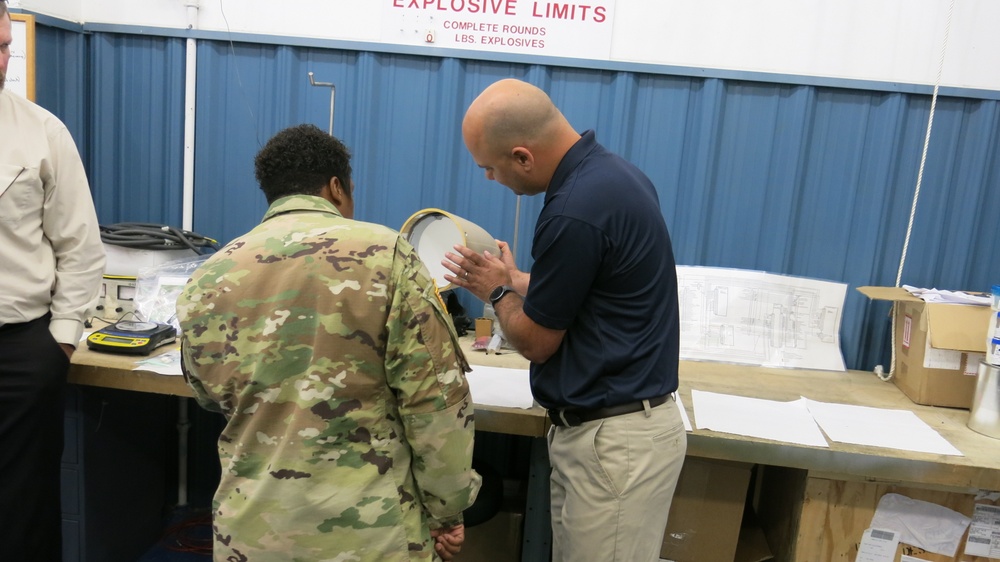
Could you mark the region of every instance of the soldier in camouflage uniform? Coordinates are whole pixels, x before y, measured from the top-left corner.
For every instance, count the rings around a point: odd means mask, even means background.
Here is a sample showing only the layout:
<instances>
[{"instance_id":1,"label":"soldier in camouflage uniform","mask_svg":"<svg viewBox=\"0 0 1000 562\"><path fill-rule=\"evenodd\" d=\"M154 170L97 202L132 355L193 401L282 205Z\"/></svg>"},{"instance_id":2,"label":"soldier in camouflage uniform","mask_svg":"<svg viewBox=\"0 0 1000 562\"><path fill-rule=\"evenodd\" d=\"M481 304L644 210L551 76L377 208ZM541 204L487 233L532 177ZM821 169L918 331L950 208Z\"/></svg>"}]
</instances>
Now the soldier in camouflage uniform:
<instances>
[{"instance_id":1,"label":"soldier in camouflage uniform","mask_svg":"<svg viewBox=\"0 0 1000 562\"><path fill-rule=\"evenodd\" d=\"M214 554L215 561L304 561L381 562L450 559L462 544L462 511L473 504L481 479L471 468L474 428L472 403L464 373L469 368L435 286L412 246L392 229L354 220L350 154L341 142L309 124L279 132L256 156L256 175L270 205L261 224L217 253L195 272L178 301L184 374L202 407L223 413L228 421L218 442L223 474L213 502Z\"/></svg>"}]
</instances>

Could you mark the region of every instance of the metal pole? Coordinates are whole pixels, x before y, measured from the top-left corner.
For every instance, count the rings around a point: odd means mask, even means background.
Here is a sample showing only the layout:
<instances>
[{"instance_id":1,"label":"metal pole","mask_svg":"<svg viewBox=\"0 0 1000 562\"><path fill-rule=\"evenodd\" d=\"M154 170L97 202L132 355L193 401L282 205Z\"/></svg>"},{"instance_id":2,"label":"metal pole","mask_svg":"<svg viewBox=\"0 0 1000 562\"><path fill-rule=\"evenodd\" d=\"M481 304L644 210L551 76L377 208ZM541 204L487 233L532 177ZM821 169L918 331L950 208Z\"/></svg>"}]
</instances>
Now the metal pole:
<instances>
[{"instance_id":1,"label":"metal pole","mask_svg":"<svg viewBox=\"0 0 1000 562\"><path fill-rule=\"evenodd\" d=\"M328 134L332 135L335 101L335 84L324 82L316 82L314 79L314 73L310 71L308 75L311 86L330 87L330 110Z\"/></svg>"},{"instance_id":2,"label":"metal pole","mask_svg":"<svg viewBox=\"0 0 1000 562\"><path fill-rule=\"evenodd\" d=\"M520 219L521 203L521 195L517 195L516 202L513 243L512 251L515 258L519 255L518 252L519 223Z\"/></svg>"}]
</instances>

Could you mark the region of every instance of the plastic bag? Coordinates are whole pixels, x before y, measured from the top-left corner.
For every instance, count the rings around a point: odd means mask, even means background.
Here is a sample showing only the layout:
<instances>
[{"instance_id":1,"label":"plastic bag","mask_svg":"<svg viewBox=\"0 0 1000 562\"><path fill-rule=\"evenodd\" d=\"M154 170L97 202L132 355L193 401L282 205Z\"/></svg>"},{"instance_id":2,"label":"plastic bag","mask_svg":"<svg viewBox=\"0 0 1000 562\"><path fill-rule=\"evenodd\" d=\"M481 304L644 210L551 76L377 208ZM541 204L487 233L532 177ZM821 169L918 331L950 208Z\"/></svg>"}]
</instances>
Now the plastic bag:
<instances>
[{"instance_id":1,"label":"plastic bag","mask_svg":"<svg viewBox=\"0 0 1000 562\"><path fill-rule=\"evenodd\" d=\"M140 320L172 325L179 335L180 328L176 313L176 303L181 292L194 271L211 256L203 255L164 263L153 267L140 268L137 273L136 292L134 302L136 315Z\"/></svg>"}]
</instances>

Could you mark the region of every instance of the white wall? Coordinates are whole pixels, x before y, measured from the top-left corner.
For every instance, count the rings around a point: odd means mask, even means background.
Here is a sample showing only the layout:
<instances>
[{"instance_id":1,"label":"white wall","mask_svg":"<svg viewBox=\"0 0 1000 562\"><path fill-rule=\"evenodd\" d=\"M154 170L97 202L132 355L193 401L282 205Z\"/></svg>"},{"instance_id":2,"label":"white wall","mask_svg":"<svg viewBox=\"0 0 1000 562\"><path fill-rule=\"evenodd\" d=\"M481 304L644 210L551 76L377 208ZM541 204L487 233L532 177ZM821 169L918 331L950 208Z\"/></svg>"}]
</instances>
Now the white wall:
<instances>
[{"instance_id":1,"label":"white wall","mask_svg":"<svg viewBox=\"0 0 1000 562\"><path fill-rule=\"evenodd\" d=\"M20 8L43 14L52 15L70 21L79 22L83 21L83 10L82 5L85 0L10 0L8 3L9 7L16 8Z\"/></svg>"},{"instance_id":2,"label":"white wall","mask_svg":"<svg viewBox=\"0 0 1000 562\"><path fill-rule=\"evenodd\" d=\"M619 2L613 51L615 59L674 65L934 85L938 71L950 0L702 0L641 1ZM1000 88L1000 3L995 0L956 0L942 78L945 85L996 90Z\"/></svg>"},{"instance_id":3,"label":"white wall","mask_svg":"<svg viewBox=\"0 0 1000 562\"><path fill-rule=\"evenodd\" d=\"M565 41L600 45L607 39L606 50L581 51L570 47L549 50L539 55L569 56L583 51L581 58L675 66L930 85L936 83L951 1L955 1L941 81L942 86L1000 91L1000 0L606 0L612 27L606 38L592 35L582 23L576 28L578 36ZM198 26L201 30L480 50L498 50L447 43L448 33L439 27L436 44L425 43L423 31L443 22L430 16L447 12L422 11L431 15L415 26L413 42L385 34L385 21L393 16L393 4L411 0L193 0L14 0L13 6L83 23L176 28L187 28L186 3L200 3ZM486 16L461 13L463 19L491 22ZM600 5L601 0L577 1L577 5ZM515 0L524 9L535 0Z\"/></svg>"}]
</instances>

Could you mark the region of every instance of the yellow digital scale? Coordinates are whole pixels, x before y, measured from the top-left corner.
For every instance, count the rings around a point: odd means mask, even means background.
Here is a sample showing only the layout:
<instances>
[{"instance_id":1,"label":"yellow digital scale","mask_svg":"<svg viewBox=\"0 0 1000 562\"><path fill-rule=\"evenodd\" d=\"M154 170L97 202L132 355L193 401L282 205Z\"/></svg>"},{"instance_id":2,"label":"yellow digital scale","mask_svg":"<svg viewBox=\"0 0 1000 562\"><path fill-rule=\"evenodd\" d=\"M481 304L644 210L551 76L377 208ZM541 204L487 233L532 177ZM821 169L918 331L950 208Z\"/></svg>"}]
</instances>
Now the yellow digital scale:
<instances>
[{"instance_id":1,"label":"yellow digital scale","mask_svg":"<svg viewBox=\"0 0 1000 562\"><path fill-rule=\"evenodd\" d=\"M172 325L152 322L120 321L112 325L93 332L87 339L88 348L95 351L114 353L147 355L157 347L176 341L176 331Z\"/></svg>"}]
</instances>

